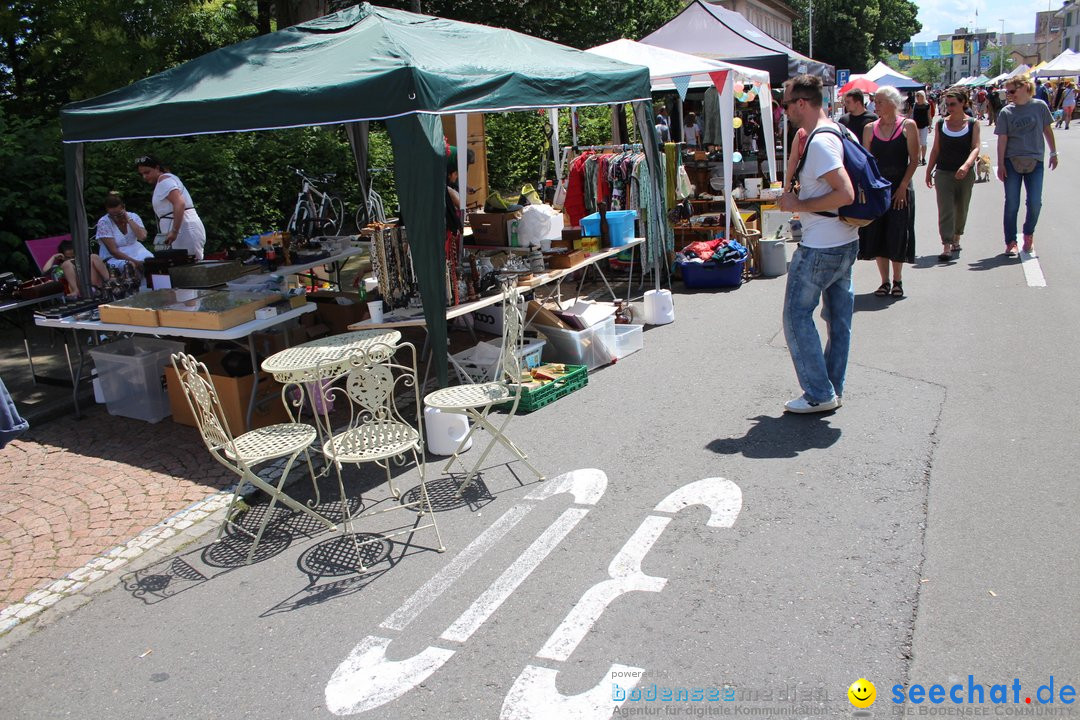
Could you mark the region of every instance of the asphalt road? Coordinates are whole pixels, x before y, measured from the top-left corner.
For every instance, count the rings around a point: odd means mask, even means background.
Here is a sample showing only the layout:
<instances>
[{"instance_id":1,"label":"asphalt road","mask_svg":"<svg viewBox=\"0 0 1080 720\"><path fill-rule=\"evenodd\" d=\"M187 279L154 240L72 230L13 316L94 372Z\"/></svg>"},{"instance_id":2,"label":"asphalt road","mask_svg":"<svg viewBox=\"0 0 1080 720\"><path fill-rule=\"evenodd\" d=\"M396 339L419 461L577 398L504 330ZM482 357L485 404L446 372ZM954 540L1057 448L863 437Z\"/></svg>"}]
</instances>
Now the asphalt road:
<instances>
[{"instance_id":1,"label":"asphalt road","mask_svg":"<svg viewBox=\"0 0 1080 720\"><path fill-rule=\"evenodd\" d=\"M1080 520L1075 468L1080 339L1075 319L1080 258L1074 239L1080 138L1059 132L1063 165L1048 178L1036 244L1045 287L1032 287L1020 261L1002 258L1001 183L977 184L962 256L954 263L940 264L933 193L920 184L917 192L918 264L905 270L905 299L878 299L873 265L859 262L853 349L843 409L826 416L784 417L781 404L798 391L779 325L784 279L757 280L736 291L676 295L677 323L647 330L644 350L592 375L587 388L509 426L550 479L540 485L498 450L484 476L489 499L456 506L436 481L445 554L430 551L435 537L423 533L366 576L319 574L319 559L338 547L329 535L313 532L268 546L267 560L238 568L229 553L200 545L149 568L74 612L48 618L41 628L9 638L0 661L0 717L17 718L547 718L573 720L637 714L700 716L750 714L808 717L850 714L847 687L862 676L877 685L871 713L1080 711L1064 687L1080 685ZM956 695L968 703L968 682L985 686L986 704L893 704L893 686L964 685ZM1019 680L1018 704L992 705L991 686ZM1055 705L1040 705L1036 690L1053 676Z\"/></svg>"}]
</instances>

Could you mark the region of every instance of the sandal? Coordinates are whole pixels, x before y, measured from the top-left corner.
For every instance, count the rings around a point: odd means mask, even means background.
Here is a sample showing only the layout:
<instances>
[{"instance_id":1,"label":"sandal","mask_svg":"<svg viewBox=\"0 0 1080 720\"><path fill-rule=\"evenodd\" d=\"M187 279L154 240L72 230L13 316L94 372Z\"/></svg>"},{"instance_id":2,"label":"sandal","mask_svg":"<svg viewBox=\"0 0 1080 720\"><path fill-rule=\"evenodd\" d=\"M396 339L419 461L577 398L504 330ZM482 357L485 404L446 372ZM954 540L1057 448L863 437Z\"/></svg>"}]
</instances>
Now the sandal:
<instances>
[{"instance_id":1,"label":"sandal","mask_svg":"<svg viewBox=\"0 0 1080 720\"><path fill-rule=\"evenodd\" d=\"M904 297L904 291L902 285L902 281L894 281L892 285L891 296L896 297Z\"/></svg>"},{"instance_id":2,"label":"sandal","mask_svg":"<svg viewBox=\"0 0 1080 720\"><path fill-rule=\"evenodd\" d=\"M875 296L882 297L889 295L891 286L889 282L884 282L874 293Z\"/></svg>"},{"instance_id":3,"label":"sandal","mask_svg":"<svg viewBox=\"0 0 1080 720\"><path fill-rule=\"evenodd\" d=\"M948 262L952 260L952 255L953 249L951 245L944 245L942 253L938 255L938 260L942 262Z\"/></svg>"}]
</instances>

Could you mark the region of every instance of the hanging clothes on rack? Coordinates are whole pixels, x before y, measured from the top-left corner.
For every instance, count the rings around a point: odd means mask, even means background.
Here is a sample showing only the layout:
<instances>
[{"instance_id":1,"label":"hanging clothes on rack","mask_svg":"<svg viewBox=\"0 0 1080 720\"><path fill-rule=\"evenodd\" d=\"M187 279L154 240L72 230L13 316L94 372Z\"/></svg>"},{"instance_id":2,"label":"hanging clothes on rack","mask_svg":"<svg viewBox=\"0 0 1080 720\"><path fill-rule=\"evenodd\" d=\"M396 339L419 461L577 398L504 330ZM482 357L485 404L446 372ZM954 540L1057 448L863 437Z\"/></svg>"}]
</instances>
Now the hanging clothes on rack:
<instances>
[{"instance_id":1,"label":"hanging clothes on rack","mask_svg":"<svg viewBox=\"0 0 1080 720\"><path fill-rule=\"evenodd\" d=\"M585 162L594 152L590 150L574 158L569 163L569 168L565 199L563 207L569 218L571 227L579 225L581 218L590 213L587 211L584 190L587 184L585 174Z\"/></svg>"}]
</instances>

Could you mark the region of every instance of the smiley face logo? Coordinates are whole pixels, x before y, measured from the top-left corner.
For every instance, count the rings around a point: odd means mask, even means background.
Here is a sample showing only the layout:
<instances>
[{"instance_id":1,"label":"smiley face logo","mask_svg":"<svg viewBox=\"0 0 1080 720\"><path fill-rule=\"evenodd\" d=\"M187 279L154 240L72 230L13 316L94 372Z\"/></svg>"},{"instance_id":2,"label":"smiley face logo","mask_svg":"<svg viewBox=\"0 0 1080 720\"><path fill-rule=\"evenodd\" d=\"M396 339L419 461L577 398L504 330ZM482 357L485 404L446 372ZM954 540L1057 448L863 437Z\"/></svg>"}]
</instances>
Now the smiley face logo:
<instances>
[{"instance_id":1,"label":"smiley face logo","mask_svg":"<svg viewBox=\"0 0 1080 720\"><path fill-rule=\"evenodd\" d=\"M860 678L849 687L848 692L848 696L849 700L854 707L862 709L868 708L875 702L876 696L876 688L872 683L862 678Z\"/></svg>"}]
</instances>

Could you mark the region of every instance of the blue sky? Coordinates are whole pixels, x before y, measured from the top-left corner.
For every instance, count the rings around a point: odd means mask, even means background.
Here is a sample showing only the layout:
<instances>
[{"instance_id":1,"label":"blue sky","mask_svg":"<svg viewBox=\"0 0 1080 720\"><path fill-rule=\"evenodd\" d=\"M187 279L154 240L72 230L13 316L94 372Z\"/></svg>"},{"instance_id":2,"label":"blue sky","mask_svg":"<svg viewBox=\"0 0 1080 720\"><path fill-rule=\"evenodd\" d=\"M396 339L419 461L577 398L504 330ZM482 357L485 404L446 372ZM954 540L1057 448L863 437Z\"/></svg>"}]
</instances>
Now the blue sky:
<instances>
[{"instance_id":1,"label":"blue sky","mask_svg":"<svg viewBox=\"0 0 1080 720\"><path fill-rule=\"evenodd\" d=\"M914 39L920 41L936 39L936 35L950 33L958 27L978 27L1001 32L1001 19L1005 19L1005 32L1030 33L1035 32L1035 12L1061 8L1062 0L1017 0L913 0L919 8L918 17L924 28ZM978 9L978 21L974 20Z\"/></svg>"}]
</instances>

